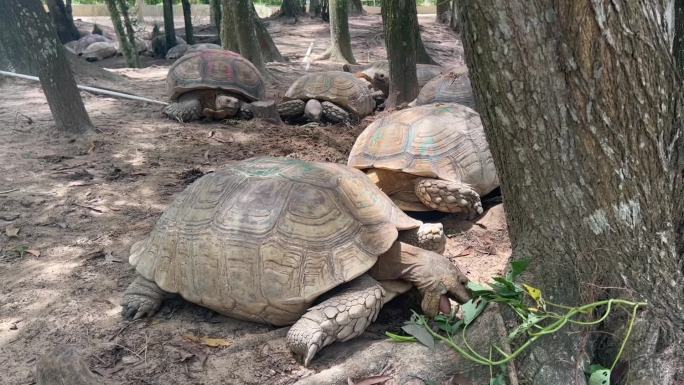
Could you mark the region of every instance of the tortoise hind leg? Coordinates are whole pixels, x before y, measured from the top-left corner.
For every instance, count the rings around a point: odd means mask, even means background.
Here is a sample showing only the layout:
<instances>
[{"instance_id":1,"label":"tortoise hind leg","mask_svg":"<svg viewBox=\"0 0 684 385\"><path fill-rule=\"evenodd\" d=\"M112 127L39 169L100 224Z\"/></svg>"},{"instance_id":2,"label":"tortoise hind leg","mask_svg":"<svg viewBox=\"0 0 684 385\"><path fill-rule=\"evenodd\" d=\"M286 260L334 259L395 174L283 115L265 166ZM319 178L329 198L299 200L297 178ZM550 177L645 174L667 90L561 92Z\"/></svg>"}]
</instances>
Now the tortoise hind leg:
<instances>
[{"instance_id":1,"label":"tortoise hind leg","mask_svg":"<svg viewBox=\"0 0 684 385\"><path fill-rule=\"evenodd\" d=\"M345 341L360 335L376 318L384 303L385 291L380 283L368 275L363 275L349 283L333 296L309 309L290 329L286 338L288 347L297 356L303 359L304 367L308 365L317 353L324 347L337 340Z\"/></svg>"},{"instance_id":2,"label":"tortoise hind leg","mask_svg":"<svg viewBox=\"0 0 684 385\"><path fill-rule=\"evenodd\" d=\"M169 294L165 292L152 281L148 280L139 275L129 286L124 293L122 301L122 315L128 319L137 319L154 315L159 308L162 302Z\"/></svg>"},{"instance_id":3,"label":"tortoise hind leg","mask_svg":"<svg viewBox=\"0 0 684 385\"><path fill-rule=\"evenodd\" d=\"M168 117L176 120L180 122L186 122L200 119L202 116L202 106L200 100L193 98L183 100L182 98L177 102L172 103L163 108L163 113Z\"/></svg>"},{"instance_id":4,"label":"tortoise hind leg","mask_svg":"<svg viewBox=\"0 0 684 385\"><path fill-rule=\"evenodd\" d=\"M470 219L482 213L483 211L479 194L468 184L428 178L419 178L415 180L415 194L422 203L434 210L452 213L466 213Z\"/></svg>"}]
</instances>

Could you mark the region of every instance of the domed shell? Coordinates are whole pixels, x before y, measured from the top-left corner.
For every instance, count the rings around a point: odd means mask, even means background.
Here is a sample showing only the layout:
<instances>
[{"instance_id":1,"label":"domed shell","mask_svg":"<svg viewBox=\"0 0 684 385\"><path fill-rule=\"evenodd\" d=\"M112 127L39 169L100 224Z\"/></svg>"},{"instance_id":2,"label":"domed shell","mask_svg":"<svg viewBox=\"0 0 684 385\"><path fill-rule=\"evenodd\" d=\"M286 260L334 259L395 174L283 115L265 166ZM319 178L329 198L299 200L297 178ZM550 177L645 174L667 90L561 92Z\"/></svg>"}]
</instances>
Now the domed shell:
<instances>
[{"instance_id":1,"label":"domed shell","mask_svg":"<svg viewBox=\"0 0 684 385\"><path fill-rule=\"evenodd\" d=\"M448 72L430 80L420 91L416 101L416 105L422 105L436 103L454 103L461 104L470 108L476 109L475 102L469 77L467 73L460 74L456 72Z\"/></svg>"},{"instance_id":2,"label":"domed shell","mask_svg":"<svg viewBox=\"0 0 684 385\"><path fill-rule=\"evenodd\" d=\"M250 62L235 52L224 50L203 50L188 54L179 59L170 67L167 77L167 89L171 100L175 100L183 93L194 90L209 89L216 89L229 91L250 101L259 100L265 96L265 86L264 81L258 69Z\"/></svg>"},{"instance_id":3,"label":"domed shell","mask_svg":"<svg viewBox=\"0 0 684 385\"><path fill-rule=\"evenodd\" d=\"M299 318L319 295L366 272L397 238L398 230L418 227L422 223L401 212L362 172L339 164L308 162L286 158L253 158L230 164L199 179L179 195L160 218L148 238L132 247L129 261L143 277L154 281L165 291L182 295L185 299L233 317L278 325L291 324Z\"/></svg>"},{"instance_id":4,"label":"domed shell","mask_svg":"<svg viewBox=\"0 0 684 385\"><path fill-rule=\"evenodd\" d=\"M308 74L301 77L292 84L284 96L284 100L300 99L306 101L310 99L316 99L322 101L328 101L351 111L352 113L361 118L372 113L375 107L375 103L367 84L350 73L341 71L328 71Z\"/></svg>"},{"instance_id":5,"label":"domed shell","mask_svg":"<svg viewBox=\"0 0 684 385\"><path fill-rule=\"evenodd\" d=\"M395 112L370 124L357 139L350 153L348 165L360 169L377 168L403 172L414 175L468 183L482 195L491 191L499 185L495 168L479 116L473 109L457 104L434 104L415 107Z\"/></svg>"}]
</instances>

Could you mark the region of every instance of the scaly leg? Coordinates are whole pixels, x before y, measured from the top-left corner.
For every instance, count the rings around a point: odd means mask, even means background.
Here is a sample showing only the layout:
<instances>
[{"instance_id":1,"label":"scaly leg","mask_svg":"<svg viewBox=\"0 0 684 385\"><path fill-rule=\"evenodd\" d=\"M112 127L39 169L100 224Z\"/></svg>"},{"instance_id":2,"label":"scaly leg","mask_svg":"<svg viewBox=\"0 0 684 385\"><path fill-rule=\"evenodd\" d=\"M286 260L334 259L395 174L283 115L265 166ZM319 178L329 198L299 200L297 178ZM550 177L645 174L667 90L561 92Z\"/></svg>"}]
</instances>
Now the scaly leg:
<instances>
[{"instance_id":1,"label":"scaly leg","mask_svg":"<svg viewBox=\"0 0 684 385\"><path fill-rule=\"evenodd\" d=\"M180 122L184 122L201 119L202 115L202 107L201 102L197 99L190 99L186 100L179 100L178 102L172 103L165 107L164 106L163 112L168 118L174 119Z\"/></svg>"},{"instance_id":2,"label":"scaly leg","mask_svg":"<svg viewBox=\"0 0 684 385\"><path fill-rule=\"evenodd\" d=\"M162 302L169 294L165 292L152 281L150 281L139 275L129 286L124 293L122 301L122 315L128 319L137 319L154 315L159 308Z\"/></svg>"},{"instance_id":3,"label":"scaly leg","mask_svg":"<svg viewBox=\"0 0 684 385\"><path fill-rule=\"evenodd\" d=\"M419 228L401 231L400 230L398 240L427 250L433 251L440 254L444 254L446 243L446 237L441 223L424 223Z\"/></svg>"},{"instance_id":4,"label":"scaly leg","mask_svg":"<svg viewBox=\"0 0 684 385\"><path fill-rule=\"evenodd\" d=\"M361 335L370 324L375 321L380 310L384 303L385 291L380 283L368 275L363 275L347 284L341 291L330 298L310 308L290 329L287 335L287 345L294 354L303 359L304 367L308 365L319 350L335 341L345 341L355 337Z\"/></svg>"},{"instance_id":5,"label":"scaly leg","mask_svg":"<svg viewBox=\"0 0 684 385\"><path fill-rule=\"evenodd\" d=\"M470 186L464 183L447 181L443 180L426 178L419 178L415 180L415 193L422 203L431 208L438 211L454 213L465 213L470 217L475 217L483 212L479 194Z\"/></svg>"}]
</instances>

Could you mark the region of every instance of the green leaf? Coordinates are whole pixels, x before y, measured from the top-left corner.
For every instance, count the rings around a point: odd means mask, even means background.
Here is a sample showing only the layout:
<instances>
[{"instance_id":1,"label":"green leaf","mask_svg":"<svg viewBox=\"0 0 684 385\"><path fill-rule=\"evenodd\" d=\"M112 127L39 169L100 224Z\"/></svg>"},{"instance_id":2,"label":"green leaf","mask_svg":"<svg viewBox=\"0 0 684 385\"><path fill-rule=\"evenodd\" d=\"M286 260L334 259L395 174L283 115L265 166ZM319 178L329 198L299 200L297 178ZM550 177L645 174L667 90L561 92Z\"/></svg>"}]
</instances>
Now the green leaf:
<instances>
[{"instance_id":1,"label":"green leaf","mask_svg":"<svg viewBox=\"0 0 684 385\"><path fill-rule=\"evenodd\" d=\"M588 374L591 374L599 370L606 369L608 369L599 364L594 364L590 365Z\"/></svg>"},{"instance_id":2,"label":"green leaf","mask_svg":"<svg viewBox=\"0 0 684 385\"><path fill-rule=\"evenodd\" d=\"M610 385L610 377L611 371L608 369L601 369L594 371L591 375L589 379L589 385Z\"/></svg>"},{"instance_id":3,"label":"green leaf","mask_svg":"<svg viewBox=\"0 0 684 385\"><path fill-rule=\"evenodd\" d=\"M523 259L517 261L511 262L510 280L513 281L523 272L526 270L529 265L530 261L529 259Z\"/></svg>"},{"instance_id":4,"label":"green leaf","mask_svg":"<svg viewBox=\"0 0 684 385\"><path fill-rule=\"evenodd\" d=\"M487 305L488 301L481 299L472 299L462 305L463 315L463 320L465 325L469 325L472 321L480 315Z\"/></svg>"},{"instance_id":5,"label":"green leaf","mask_svg":"<svg viewBox=\"0 0 684 385\"><path fill-rule=\"evenodd\" d=\"M527 319L517 327L509 333L508 338L510 340L512 340L539 322L544 319L544 317L540 317L533 313L527 313Z\"/></svg>"},{"instance_id":6,"label":"green leaf","mask_svg":"<svg viewBox=\"0 0 684 385\"><path fill-rule=\"evenodd\" d=\"M405 324L402 328L406 333L416 338L420 342L426 346L432 349L434 348L434 340L432 335L426 330L424 326L415 324Z\"/></svg>"},{"instance_id":7,"label":"green leaf","mask_svg":"<svg viewBox=\"0 0 684 385\"><path fill-rule=\"evenodd\" d=\"M472 281L467 283L466 287L473 292L491 292L490 288L479 283Z\"/></svg>"},{"instance_id":8,"label":"green leaf","mask_svg":"<svg viewBox=\"0 0 684 385\"><path fill-rule=\"evenodd\" d=\"M490 385L506 385L505 379L503 374L499 373L495 378L491 378L490 381Z\"/></svg>"},{"instance_id":9,"label":"green leaf","mask_svg":"<svg viewBox=\"0 0 684 385\"><path fill-rule=\"evenodd\" d=\"M416 338L412 336L404 336L395 334L390 332L385 332L386 336L390 338L393 342L415 342Z\"/></svg>"}]
</instances>

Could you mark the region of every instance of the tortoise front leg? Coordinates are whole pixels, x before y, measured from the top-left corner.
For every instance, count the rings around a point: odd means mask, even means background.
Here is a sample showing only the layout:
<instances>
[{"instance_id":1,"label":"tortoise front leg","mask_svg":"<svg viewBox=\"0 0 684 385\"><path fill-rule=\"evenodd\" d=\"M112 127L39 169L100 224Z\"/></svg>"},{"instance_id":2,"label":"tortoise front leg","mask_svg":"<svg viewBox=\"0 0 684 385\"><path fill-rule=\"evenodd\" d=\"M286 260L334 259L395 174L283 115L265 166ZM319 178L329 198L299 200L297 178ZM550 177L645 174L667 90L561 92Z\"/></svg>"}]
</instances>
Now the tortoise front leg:
<instances>
[{"instance_id":1,"label":"tortoise front leg","mask_svg":"<svg viewBox=\"0 0 684 385\"><path fill-rule=\"evenodd\" d=\"M416 195L421 202L434 210L452 213L463 213L467 214L469 218L475 217L483 212L480 196L472 187L465 183L448 181L428 178L417 178L415 181L415 191Z\"/></svg>"},{"instance_id":2,"label":"tortoise front leg","mask_svg":"<svg viewBox=\"0 0 684 385\"><path fill-rule=\"evenodd\" d=\"M401 231L400 230L398 240L402 242L441 254L444 253L446 245L446 237L441 223L423 223L419 228Z\"/></svg>"},{"instance_id":3,"label":"tortoise front leg","mask_svg":"<svg viewBox=\"0 0 684 385\"><path fill-rule=\"evenodd\" d=\"M170 294L159 288L155 282L148 280L139 275L129 286L124 293L122 301L122 315L127 319L137 319L154 315L159 308L163 300Z\"/></svg>"},{"instance_id":4,"label":"tortoise front leg","mask_svg":"<svg viewBox=\"0 0 684 385\"><path fill-rule=\"evenodd\" d=\"M312 307L290 328L286 338L288 347L298 357L302 359L305 367L309 364L319 350L335 341L345 341L362 334L371 323L375 321L380 310L384 303L386 293L381 284L368 275L363 275L347 284L340 292L319 304Z\"/></svg>"}]
</instances>

